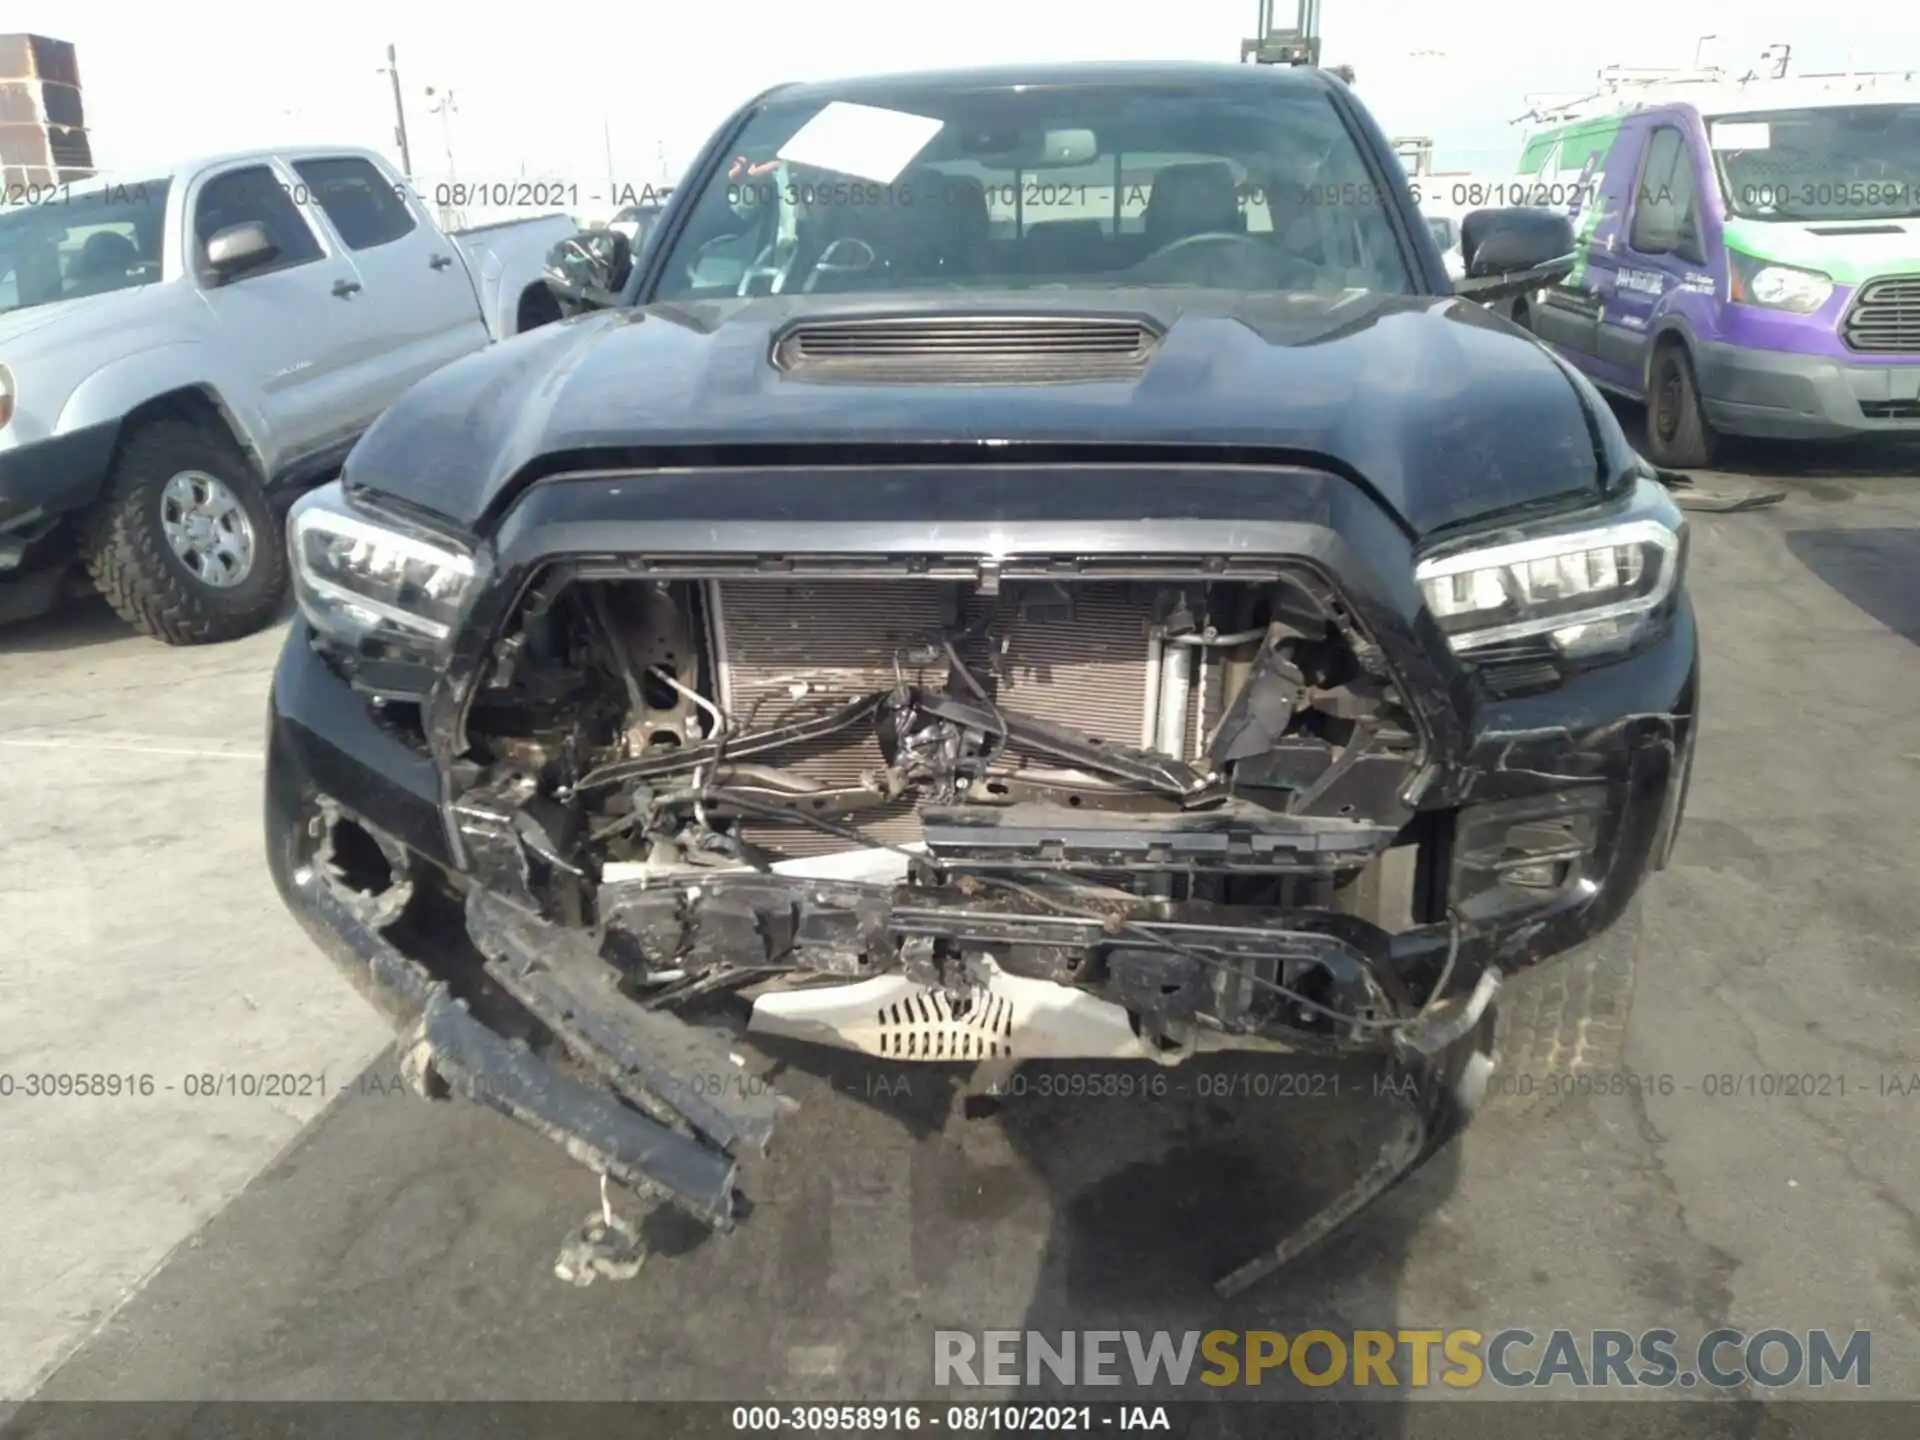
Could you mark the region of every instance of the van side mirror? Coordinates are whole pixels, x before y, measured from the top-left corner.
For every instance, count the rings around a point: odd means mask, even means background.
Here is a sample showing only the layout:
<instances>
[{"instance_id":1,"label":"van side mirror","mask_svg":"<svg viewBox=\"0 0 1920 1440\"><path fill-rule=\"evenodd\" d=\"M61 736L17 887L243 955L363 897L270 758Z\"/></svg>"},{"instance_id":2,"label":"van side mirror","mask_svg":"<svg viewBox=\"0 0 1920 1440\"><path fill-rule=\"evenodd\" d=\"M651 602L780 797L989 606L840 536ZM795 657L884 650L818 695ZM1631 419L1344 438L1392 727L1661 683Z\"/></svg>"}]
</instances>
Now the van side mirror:
<instances>
[{"instance_id":1,"label":"van side mirror","mask_svg":"<svg viewBox=\"0 0 1920 1440\"><path fill-rule=\"evenodd\" d=\"M1633 249L1650 254L1670 254L1680 249L1683 242L1683 212L1679 206L1669 201L1643 200L1636 208L1633 220Z\"/></svg>"},{"instance_id":2,"label":"van side mirror","mask_svg":"<svg viewBox=\"0 0 1920 1440\"><path fill-rule=\"evenodd\" d=\"M1481 302L1524 294L1557 283L1573 270L1576 242L1571 220L1555 211L1530 208L1508 208L1473 211L1460 224L1460 243L1464 277L1454 283L1455 294Z\"/></svg>"},{"instance_id":3,"label":"van side mirror","mask_svg":"<svg viewBox=\"0 0 1920 1440\"><path fill-rule=\"evenodd\" d=\"M547 254L543 277L550 290L569 312L610 308L619 304L619 296L632 274L634 249L627 235L616 229L584 230L555 244Z\"/></svg>"}]
</instances>

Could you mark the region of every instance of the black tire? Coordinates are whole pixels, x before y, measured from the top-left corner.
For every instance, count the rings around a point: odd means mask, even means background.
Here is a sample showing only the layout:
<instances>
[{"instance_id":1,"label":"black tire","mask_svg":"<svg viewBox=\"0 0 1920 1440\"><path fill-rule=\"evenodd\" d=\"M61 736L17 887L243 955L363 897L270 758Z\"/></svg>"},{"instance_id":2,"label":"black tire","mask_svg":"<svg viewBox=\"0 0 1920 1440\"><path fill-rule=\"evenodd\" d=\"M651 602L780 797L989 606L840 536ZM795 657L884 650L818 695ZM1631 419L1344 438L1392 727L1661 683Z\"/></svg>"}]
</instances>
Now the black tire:
<instances>
[{"instance_id":1,"label":"black tire","mask_svg":"<svg viewBox=\"0 0 1920 1440\"><path fill-rule=\"evenodd\" d=\"M173 646L234 640L262 629L276 617L286 586L287 566L281 517L269 502L251 466L227 436L190 420L167 418L143 423L124 437L103 497L88 519L81 549L96 587L119 616L141 632ZM253 540L251 566L242 580L225 589L207 582L173 551L162 525L162 494L168 481L185 470L212 475L231 491L250 523Z\"/></svg>"},{"instance_id":2,"label":"black tire","mask_svg":"<svg viewBox=\"0 0 1920 1440\"><path fill-rule=\"evenodd\" d=\"M1649 458L1659 465L1672 468L1704 467L1711 464L1719 439L1705 416L1690 356L1683 344L1669 340L1657 346L1648 374L1646 431Z\"/></svg>"},{"instance_id":3,"label":"black tire","mask_svg":"<svg viewBox=\"0 0 1920 1440\"><path fill-rule=\"evenodd\" d=\"M1531 316L1528 302L1523 298L1511 302L1508 318L1517 327L1531 333Z\"/></svg>"},{"instance_id":4,"label":"black tire","mask_svg":"<svg viewBox=\"0 0 1920 1440\"><path fill-rule=\"evenodd\" d=\"M1641 909L1638 898L1605 933L1570 953L1509 979L1497 996L1495 1029L1496 1069L1485 1102L1486 1112L1511 1117L1544 1113L1581 1090L1581 1078L1607 1085L1618 1075L1624 1084L1622 1061L1642 938Z\"/></svg>"}]
</instances>

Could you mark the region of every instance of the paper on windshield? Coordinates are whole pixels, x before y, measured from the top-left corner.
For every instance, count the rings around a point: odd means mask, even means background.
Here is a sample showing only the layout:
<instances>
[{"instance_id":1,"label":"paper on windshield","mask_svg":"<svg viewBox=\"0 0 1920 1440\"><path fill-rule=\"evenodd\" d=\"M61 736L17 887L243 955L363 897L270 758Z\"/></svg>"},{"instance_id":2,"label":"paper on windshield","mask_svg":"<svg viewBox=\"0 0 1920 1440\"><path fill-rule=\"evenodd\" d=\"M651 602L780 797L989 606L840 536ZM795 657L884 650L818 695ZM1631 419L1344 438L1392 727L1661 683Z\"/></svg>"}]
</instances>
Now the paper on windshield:
<instances>
[{"instance_id":1,"label":"paper on windshield","mask_svg":"<svg viewBox=\"0 0 1920 1440\"><path fill-rule=\"evenodd\" d=\"M944 126L942 121L905 112L844 102L831 102L804 125L777 152L781 160L838 172L880 184L891 184Z\"/></svg>"},{"instance_id":2,"label":"paper on windshield","mask_svg":"<svg viewBox=\"0 0 1920 1440\"><path fill-rule=\"evenodd\" d=\"M1770 124L1763 122L1729 122L1711 125L1710 142L1713 149L1719 151L1764 150L1770 149Z\"/></svg>"}]
</instances>

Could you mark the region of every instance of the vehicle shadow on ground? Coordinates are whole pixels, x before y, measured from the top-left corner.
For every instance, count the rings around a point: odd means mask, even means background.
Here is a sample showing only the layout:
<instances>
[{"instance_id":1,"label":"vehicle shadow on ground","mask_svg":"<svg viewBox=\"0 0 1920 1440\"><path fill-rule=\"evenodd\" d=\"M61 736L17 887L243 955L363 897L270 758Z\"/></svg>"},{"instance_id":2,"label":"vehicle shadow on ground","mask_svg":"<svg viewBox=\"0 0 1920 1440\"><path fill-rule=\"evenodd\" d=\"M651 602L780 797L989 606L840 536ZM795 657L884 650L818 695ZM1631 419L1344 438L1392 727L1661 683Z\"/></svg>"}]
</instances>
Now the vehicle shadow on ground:
<instances>
[{"instance_id":1,"label":"vehicle shadow on ground","mask_svg":"<svg viewBox=\"0 0 1920 1440\"><path fill-rule=\"evenodd\" d=\"M138 638L138 632L119 617L96 592L84 591L40 616L0 625L0 655L61 653ZM298 609L290 594L284 597L272 620L262 629L287 623Z\"/></svg>"},{"instance_id":2,"label":"vehicle shadow on ground","mask_svg":"<svg viewBox=\"0 0 1920 1440\"><path fill-rule=\"evenodd\" d=\"M1915 576L1920 573L1920 528L1839 528L1790 530L1784 537L1789 552L1827 585L1877 621L1915 644L1920 644L1920 589L1916 589Z\"/></svg>"},{"instance_id":3,"label":"vehicle shadow on ground","mask_svg":"<svg viewBox=\"0 0 1920 1440\"><path fill-rule=\"evenodd\" d=\"M133 633L97 593L85 592L60 602L54 609L33 617L0 624L0 655L66 652L123 640Z\"/></svg>"},{"instance_id":4,"label":"vehicle shadow on ground","mask_svg":"<svg viewBox=\"0 0 1920 1440\"><path fill-rule=\"evenodd\" d=\"M1293 1233L1358 1176L1390 1137L1400 1104L1377 1087L1373 1063L1304 1057L1239 1055L1193 1060L1167 1075L1183 1091L1156 1124L1142 1124L1137 1101L1101 1099L1008 1115L1004 1125L1015 1149L1047 1180L1056 1204L1038 1284L1020 1327L1059 1344L1063 1331L1138 1330L1144 1343L1163 1330L1177 1346L1187 1333L1276 1331L1289 1347L1283 1359L1256 1377L1247 1367L1248 1341L1236 1338L1212 1357L1197 1353L1184 1385L1169 1384L1164 1372L1140 1386L1123 1343L1116 1346L1120 1384L1099 1389L1063 1383L1048 1371L1024 1376L1019 1401L1048 1404L1220 1401L1204 1432L1210 1435L1401 1436L1410 1413L1389 1395L1353 1385L1350 1348L1354 1330L1396 1332L1419 1319L1402 1315L1401 1289L1408 1260L1431 1216L1455 1192L1460 1152L1454 1144L1308 1253L1233 1298L1219 1297L1212 1283ZM1328 1373L1337 1354L1323 1342L1296 1354L1292 1341L1310 1331L1330 1332L1344 1349L1336 1380L1323 1386L1301 1378ZM1277 1417L1255 1401L1321 1401ZM1228 1374L1217 1354L1234 1355L1238 1374Z\"/></svg>"},{"instance_id":5,"label":"vehicle shadow on ground","mask_svg":"<svg viewBox=\"0 0 1920 1440\"><path fill-rule=\"evenodd\" d=\"M1177 1349L1190 1331L1334 1332L1347 1345L1354 1329L1398 1333L1403 1272L1430 1215L1454 1193L1460 1166L1458 1147L1450 1145L1388 1195L1289 1266L1230 1299L1215 1294L1214 1281L1274 1247L1352 1182L1393 1132L1399 1106L1371 1060L1240 1053L1198 1057L1171 1068L1091 1062L1030 1062L1003 1085L1003 1099L967 1105L964 1073L951 1067L892 1067L847 1054L763 1041L759 1047L786 1067L781 1089L805 1072L900 1122L916 1139L915 1231L964 1257L1013 1210L1044 1211L1045 1234L1024 1311L989 1316L984 1328L1039 1333L1056 1350L1067 1332L1134 1331L1143 1347L1164 1331ZM1282 1426L1288 1435L1401 1436L1407 1411L1352 1386L1350 1356L1336 1384L1302 1384L1284 1359L1249 1385L1245 1372L1227 1377L1194 1347L1184 1383L1170 1383L1163 1369L1139 1385L1124 1340L1114 1338L1110 1368L1118 1383L1067 1383L1046 1367L1019 1362L1014 1388L972 1389L930 1364L928 1394L954 1404L1006 1403L1107 1407L1117 1402L1321 1400L1305 1414L1290 1406ZM1279 1422L1266 1408L1226 1404L1207 1435L1268 1435ZM1005 1145L982 1147L963 1134L975 1125L993 1128ZM1324 1372L1334 1357L1323 1346L1306 1352L1306 1373ZM975 1355L974 1370L985 1385L985 1356Z\"/></svg>"}]
</instances>

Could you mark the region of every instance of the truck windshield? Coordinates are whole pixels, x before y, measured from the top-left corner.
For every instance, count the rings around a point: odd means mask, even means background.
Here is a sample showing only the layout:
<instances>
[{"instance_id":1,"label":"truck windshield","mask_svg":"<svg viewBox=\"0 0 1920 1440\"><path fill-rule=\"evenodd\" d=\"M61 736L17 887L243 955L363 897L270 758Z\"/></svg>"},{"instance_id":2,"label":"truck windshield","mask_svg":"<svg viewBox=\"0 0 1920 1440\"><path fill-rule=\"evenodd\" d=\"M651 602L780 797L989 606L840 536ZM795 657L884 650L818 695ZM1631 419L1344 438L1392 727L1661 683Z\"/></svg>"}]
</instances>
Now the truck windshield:
<instances>
[{"instance_id":1,"label":"truck windshield","mask_svg":"<svg viewBox=\"0 0 1920 1440\"><path fill-rule=\"evenodd\" d=\"M1152 286L1320 294L1359 290L1407 294L1415 284L1388 211L1398 200L1376 182L1354 137L1326 95L1315 88L1095 85L943 88L922 81L862 102L772 103L753 113L736 143L737 158L700 193L665 262L655 300L775 294Z\"/></svg>"},{"instance_id":2,"label":"truck windshield","mask_svg":"<svg viewBox=\"0 0 1920 1440\"><path fill-rule=\"evenodd\" d=\"M0 314L152 283L161 278L167 181L114 183L85 190L54 184L20 203L0 209Z\"/></svg>"},{"instance_id":3,"label":"truck windshield","mask_svg":"<svg viewBox=\"0 0 1920 1440\"><path fill-rule=\"evenodd\" d=\"M1920 177L1913 160L1920 151L1920 103L1880 103L1718 116L1708 122L1723 196L1731 214L1750 219L1788 221L1887 219L1920 216Z\"/></svg>"}]
</instances>

